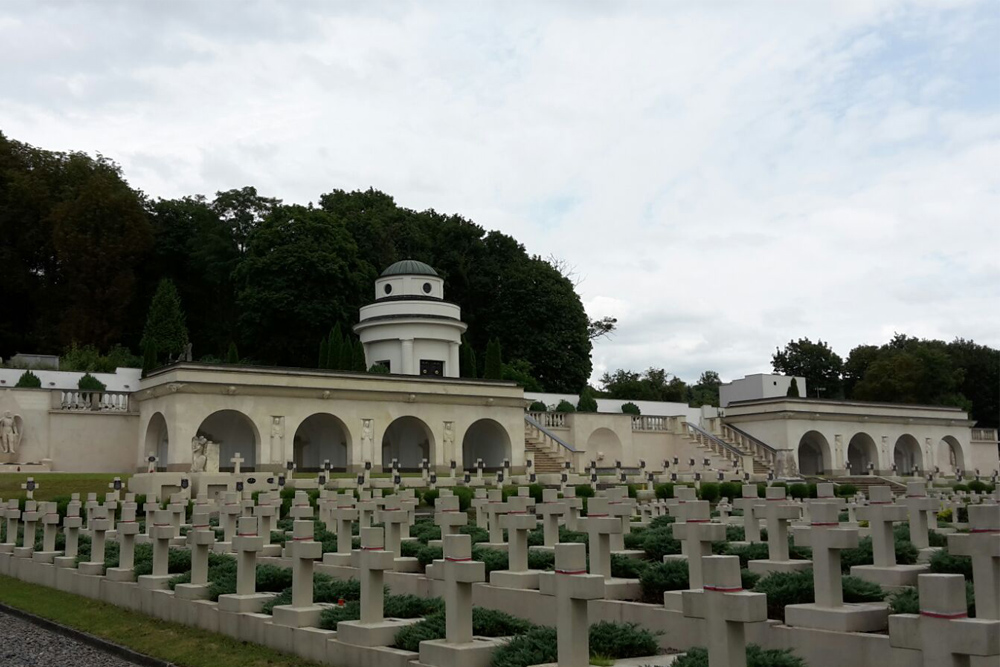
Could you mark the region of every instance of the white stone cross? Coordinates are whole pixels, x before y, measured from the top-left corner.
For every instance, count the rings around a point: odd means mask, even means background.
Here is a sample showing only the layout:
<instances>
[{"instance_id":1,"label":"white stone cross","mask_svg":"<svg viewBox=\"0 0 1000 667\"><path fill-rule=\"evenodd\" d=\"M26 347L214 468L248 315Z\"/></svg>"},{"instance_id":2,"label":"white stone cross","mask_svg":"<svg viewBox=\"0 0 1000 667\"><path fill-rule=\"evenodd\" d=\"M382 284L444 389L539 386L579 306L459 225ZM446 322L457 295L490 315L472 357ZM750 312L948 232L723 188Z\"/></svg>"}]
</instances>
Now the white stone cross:
<instances>
[{"instance_id":1,"label":"white stone cross","mask_svg":"<svg viewBox=\"0 0 1000 667\"><path fill-rule=\"evenodd\" d=\"M972 561L974 590L976 605L976 616L981 619L1000 620L1000 505L983 505L968 506L970 532L967 534L953 534L948 536L948 546L951 554L969 556Z\"/></svg>"},{"instance_id":2,"label":"white stone cross","mask_svg":"<svg viewBox=\"0 0 1000 667\"><path fill-rule=\"evenodd\" d=\"M579 524L580 516L583 505L583 498L576 497L576 491L575 487L571 486L566 488L562 491L564 503L567 505L567 515L565 523L568 530L575 531L579 530Z\"/></svg>"},{"instance_id":3,"label":"white stone cross","mask_svg":"<svg viewBox=\"0 0 1000 667\"><path fill-rule=\"evenodd\" d=\"M831 608L843 606L842 576L840 562L840 550L858 547L858 530L853 528L840 528L838 519L839 515L839 507L831 503L819 503L812 506L811 526L795 531L794 539L797 546L808 546L812 548L815 597L815 603L817 607Z\"/></svg>"},{"instance_id":4,"label":"white stone cross","mask_svg":"<svg viewBox=\"0 0 1000 667\"><path fill-rule=\"evenodd\" d=\"M309 627L318 625L322 608L313 604L313 578L314 562L322 557L322 544L314 540L314 523L309 520L298 520L293 523L293 533L288 549L289 555L293 560L292 604L275 606L273 610L273 622L278 625L294 627Z\"/></svg>"},{"instance_id":5,"label":"white stone cross","mask_svg":"<svg viewBox=\"0 0 1000 667\"><path fill-rule=\"evenodd\" d=\"M609 514L618 517L622 524L622 532L611 535L611 551L624 551L624 535L631 533L631 517L634 511L634 502L628 496L627 487L619 486L610 488L607 491Z\"/></svg>"},{"instance_id":6,"label":"white stone cross","mask_svg":"<svg viewBox=\"0 0 1000 667\"><path fill-rule=\"evenodd\" d=\"M440 496L436 502L436 510L434 523L440 527L441 531L442 540L447 540L448 535L457 535L461 526L467 525L468 515L464 512L460 511L460 498L457 496Z\"/></svg>"},{"instance_id":7,"label":"white stone cross","mask_svg":"<svg viewBox=\"0 0 1000 667\"><path fill-rule=\"evenodd\" d=\"M508 572L523 572L528 570L528 533L537 527L537 519L534 513L514 507L502 519L503 525L507 528L509 545L508 550Z\"/></svg>"},{"instance_id":8,"label":"white stone cross","mask_svg":"<svg viewBox=\"0 0 1000 667\"><path fill-rule=\"evenodd\" d=\"M145 535L150 536L153 523L153 518L154 514L159 508L159 503L148 500L143 504L142 509L145 515Z\"/></svg>"},{"instance_id":9,"label":"white stone cross","mask_svg":"<svg viewBox=\"0 0 1000 667\"><path fill-rule=\"evenodd\" d=\"M338 499L338 504L334 512L337 525L337 554L349 554L352 547L352 530L353 522L357 520L358 516L358 511L354 505L355 500L351 497L342 495Z\"/></svg>"},{"instance_id":10,"label":"white stone cross","mask_svg":"<svg viewBox=\"0 0 1000 667\"><path fill-rule=\"evenodd\" d=\"M311 519L313 515L313 510L309 500L308 494L304 491L295 491L292 505L289 512L289 516L296 520L300 520Z\"/></svg>"},{"instance_id":11,"label":"white stone cross","mask_svg":"<svg viewBox=\"0 0 1000 667\"><path fill-rule=\"evenodd\" d=\"M555 583L557 614L557 650L559 667L586 667L590 664L589 637L588 601L603 598L605 581L601 574L587 574L586 566L587 560L586 547L581 544L560 543L555 546ZM616 518L607 517L608 521L615 523L620 530L620 523ZM593 568L593 556L591 556L591 565Z\"/></svg>"},{"instance_id":12,"label":"white stone cross","mask_svg":"<svg viewBox=\"0 0 1000 667\"><path fill-rule=\"evenodd\" d=\"M37 553L33 556L38 560L45 562L52 562L52 558L57 554L55 547L59 524L59 517L56 502L43 502L42 507L43 541L42 554Z\"/></svg>"},{"instance_id":13,"label":"white stone cross","mask_svg":"<svg viewBox=\"0 0 1000 667\"><path fill-rule=\"evenodd\" d=\"M154 514L154 522L150 535L153 541L152 576L159 577L164 577L168 574L169 552L170 541L176 534L176 528L173 522L175 514L171 509L157 510Z\"/></svg>"},{"instance_id":14,"label":"white stone cross","mask_svg":"<svg viewBox=\"0 0 1000 667\"><path fill-rule=\"evenodd\" d=\"M939 506L939 500L935 498L928 498L926 491L926 484L922 481L909 481L907 485L906 496L903 503L907 508L908 512L911 543L918 549L924 549L929 548L928 524L927 515L928 510L937 510Z\"/></svg>"},{"instance_id":15,"label":"white stone cross","mask_svg":"<svg viewBox=\"0 0 1000 667\"><path fill-rule=\"evenodd\" d=\"M797 519L799 515L798 508L786 502L786 491L784 487L767 487L766 492L766 503L763 507L757 506L753 510L755 520L762 512L766 518L768 533L768 553L770 561L785 562L790 560L788 540L788 525L790 521Z\"/></svg>"},{"instance_id":16,"label":"white stone cross","mask_svg":"<svg viewBox=\"0 0 1000 667\"><path fill-rule=\"evenodd\" d=\"M890 487L886 486L874 486L869 488L870 500L869 504L858 508L857 513L858 517L869 522L870 532L873 548L874 566L883 568L896 566L896 562L893 523L905 521L907 511L905 507L895 504Z\"/></svg>"},{"instance_id":17,"label":"white stone cross","mask_svg":"<svg viewBox=\"0 0 1000 667\"><path fill-rule=\"evenodd\" d=\"M80 512L81 505L78 494L74 494L74 499L68 504L66 516L63 520L63 526L65 537L65 548L62 557L56 557L54 561L57 567L72 568L76 567L76 558L78 554L79 534L82 523Z\"/></svg>"},{"instance_id":18,"label":"white stone cross","mask_svg":"<svg viewBox=\"0 0 1000 667\"><path fill-rule=\"evenodd\" d=\"M237 475L241 474L241 466L245 459L241 455L238 451L230 460L233 464L234 467L233 474Z\"/></svg>"},{"instance_id":19,"label":"white stone cross","mask_svg":"<svg viewBox=\"0 0 1000 667\"><path fill-rule=\"evenodd\" d=\"M237 532L233 540L233 546L238 555L237 566L237 586L236 595L254 595L256 591L256 554L263 549L263 538L258 535L259 523L256 517L240 517L237 521Z\"/></svg>"},{"instance_id":20,"label":"white stone cross","mask_svg":"<svg viewBox=\"0 0 1000 667\"><path fill-rule=\"evenodd\" d=\"M766 594L746 591L742 587L739 558L735 556L705 556L702 561L705 580L703 591L687 590L682 592L683 616L705 619L709 667L746 667L746 649L745 624L767 621Z\"/></svg>"},{"instance_id":21,"label":"white stone cross","mask_svg":"<svg viewBox=\"0 0 1000 667\"><path fill-rule=\"evenodd\" d=\"M38 508L36 501L28 499L25 503L25 510L22 515L23 529L22 546L14 549L14 556L24 558L31 558L34 551L34 546L36 538L36 526L42 515Z\"/></svg>"},{"instance_id":22,"label":"white stone cross","mask_svg":"<svg viewBox=\"0 0 1000 667\"><path fill-rule=\"evenodd\" d=\"M492 489L488 491L488 501L485 506L486 511L488 528L490 539L490 544L498 545L504 543L502 527L500 523L500 516L507 513L512 507L503 502L501 489Z\"/></svg>"},{"instance_id":23,"label":"white stone cross","mask_svg":"<svg viewBox=\"0 0 1000 667\"><path fill-rule=\"evenodd\" d=\"M210 524L210 513L205 509L196 507L192 515L192 524L186 538L191 551L191 569L190 582L186 584L177 584L175 588L175 595L183 599L199 599L207 596L208 580L208 567L209 551L215 540L215 533Z\"/></svg>"},{"instance_id":24,"label":"white stone cross","mask_svg":"<svg viewBox=\"0 0 1000 667\"><path fill-rule=\"evenodd\" d=\"M0 549L0 553L11 553L15 549L18 532L18 521L20 517L19 501L16 499L9 499L7 505L4 515L6 520L6 540Z\"/></svg>"},{"instance_id":25,"label":"white stone cross","mask_svg":"<svg viewBox=\"0 0 1000 667\"><path fill-rule=\"evenodd\" d=\"M153 452L149 452L147 459L147 473L150 474L156 473L156 465L159 460L157 456Z\"/></svg>"},{"instance_id":26,"label":"white stone cross","mask_svg":"<svg viewBox=\"0 0 1000 667\"><path fill-rule=\"evenodd\" d=\"M106 571L109 579L117 581L132 581L135 575L134 570L134 550L135 538L139 531L139 526L136 520L136 507L134 503L125 503L122 507L122 516L117 528L117 540L120 546L119 551L119 564L117 568L110 568Z\"/></svg>"},{"instance_id":27,"label":"white stone cross","mask_svg":"<svg viewBox=\"0 0 1000 667\"><path fill-rule=\"evenodd\" d=\"M703 557L711 555L712 542L724 541L726 530L722 524L712 523L710 519L710 503L706 501L687 501L685 510L686 520L683 524L674 523L672 530L674 537L682 541L686 546L689 576L689 589L699 589L703 587L703 578L702 567Z\"/></svg>"},{"instance_id":28,"label":"white stone cross","mask_svg":"<svg viewBox=\"0 0 1000 667\"><path fill-rule=\"evenodd\" d=\"M742 497L734 501L737 508L743 510L743 517L745 540L751 543L757 543L761 542L759 523L754 513L754 507L760 504L759 493L758 487L754 484L746 484L742 486Z\"/></svg>"},{"instance_id":29,"label":"white stone cross","mask_svg":"<svg viewBox=\"0 0 1000 667\"><path fill-rule=\"evenodd\" d=\"M559 541L559 518L565 514L567 509L566 503L559 500L558 495L558 491L554 489L543 489L543 500L536 510L542 515L544 544L547 547L554 547Z\"/></svg>"},{"instance_id":30,"label":"white stone cross","mask_svg":"<svg viewBox=\"0 0 1000 667\"><path fill-rule=\"evenodd\" d=\"M385 499L385 504L382 513L382 520L384 524L384 550L392 553L397 559L402 557L401 548L402 535L401 525L408 521L408 512L402 509L399 496L391 496Z\"/></svg>"},{"instance_id":31,"label":"white stone cross","mask_svg":"<svg viewBox=\"0 0 1000 667\"><path fill-rule=\"evenodd\" d=\"M485 564L471 558L471 536L462 534L444 536L445 613L446 617L446 642L450 644L465 644L473 641L472 611L472 584L485 581Z\"/></svg>"},{"instance_id":32,"label":"white stone cross","mask_svg":"<svg viewBox=\"0 0 1000 667\"><path fill-rule=\"evenodd\" d=\"M231 551L233 540L237 531L237 523L242 511L238 494L234 492L226 492L224 495L224 501L223 505L220 509L220 520L223 530L223 542L225 551Z\"/></svg>"},{"instance_id":33,"label":"white stone cross","mask_svg":"<svg viewBox=\"0 0 1000 667\"><path fill-rule=\"evenodd\" d=\"M889 616L889 642L895 649L921 651L920 663L925 667L967 667L970 663L969 656L994 657L992 662L984 660L981 664L997 664L996 658L1000 656L1000 622L968 617L964 576L956 574L923 574L918 577L920 614L898 614Z\"/></svg>"},{"instance_id":34,"label":"white stone cross","mask_svg":"<svg viewBox=\"0 0 1000 667\"><path fill-rule=\"evenodd\" d=\"M21 489L26 491L26 498L29 500L33 500L35 490L40 488L40 484L35 481L33 477L28 477L25 483L21 483Z\"/></svg>"},{"instance_id":35,"label":"white stone cross","mask_svg":"<svg viewBox=\"0 0 1000 667\"><path fill-rule=\"evenodd\" d=\"M105 569L104 565L106 533L109 527L109 522L107 518L107 508L99 506L93 509L90 520L91 538L91 552L90 561L80 563L79 568L80 574L103 576Z\"/></svg>"},{"instance_id":36,"label":"white stone cross","mask_svg":"<svg viewBox=\"0 0 1000 667\"><path fill-rule=\"evenodd\" d=\"M474 499L470 502L474 512L474 522L476 526L486 528L488 524L485 508L489 501L486 489L476 489Z\"/></svg>"},{"instance_id":37,"label":"white stone cross","mask_svg":"<svg viewBox=\"0 0 1000 667\"><path fill-rule=\"evenodd\" d=\"M611 534L621 532L621 519L609 515L608 498L594 497L589 500L587 517L583 519L588 535L588 545L590 556L590 573L606 578L611 578L611 557L610 538Z\"/></svg>"},{"instance_id":38,"label":"white stone cross","mask_svg":"<svg viewBox=\"0 0 1000 667\"><path fill-rule=\"evenodd\" d=\"M361 528L361 551L360 560L361 578L360 623L365 624L377 624L384 621L384 571L394 569L394 554L384 550L384 537L382 528Z\"/></svg>"}]
</instances>

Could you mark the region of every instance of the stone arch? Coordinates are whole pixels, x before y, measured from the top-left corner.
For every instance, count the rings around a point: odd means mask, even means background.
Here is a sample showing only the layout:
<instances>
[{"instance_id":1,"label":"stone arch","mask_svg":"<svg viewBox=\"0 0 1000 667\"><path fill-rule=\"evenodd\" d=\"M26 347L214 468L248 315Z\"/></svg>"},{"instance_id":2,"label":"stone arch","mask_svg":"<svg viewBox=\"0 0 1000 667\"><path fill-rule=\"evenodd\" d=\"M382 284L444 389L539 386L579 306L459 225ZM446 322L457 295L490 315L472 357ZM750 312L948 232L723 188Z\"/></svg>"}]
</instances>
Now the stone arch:
<instances>
[{"instance_id":1,"label":"stone arch","mask_svg":"<svg viewBox=\"0 0 1000 667\"><path fill-rule=\"evenodd\" d=\"M587 452L590 459L598 461L598 467L614 467L615 461L622 459L622 447L620 439L614 431L604 427L596 429L587 439ZM623 461L623 466L628 464Z\"/></svg>"},{"instance_id":2,"label":"stone arch","mask_svg":"<svg viewBox=\"0 0 1000 667\"><path fill-rule=\"evenodd\" d=\"M921 471L924 469L923 462L923 457L919 443L913 435L909 434L903 434L897 439L893 449L893 461L896 466L896 475L910 475L917 466Z\"/></svg>"},{"instance_id":3,"label":"stone arch","mask_svg":"<svg viewBox=\"0 0 1000 667\"><path fill-rule=\"evenodd\" d=\"M485 469L502 469L504 459L511 459L511 443L509 435L504 427L497 421L487 418L476 420L467 430L463 438L462 449L463 468L474 469L477 459L483 459Z\"/></svg>"},{"instance_id":4,"label":"stone arch","mask_svg":"<svg viewBox=\"0 0 1000 667\"><path fill-rule=\"evenodd\" d=\"M426 423L417 417L407 416L398 418L391 422L383 434L382 443L382 465L386 468L390 467L393 458L398 459L400 469L409 470L416 470L420 468L422 459L426 458L431 466L434 459L434 439L432 431Z\"/></svg>"},{"instance_id":5,"label":"stone arch","mask_svg":"<svg viewBox=\"0 0 1000 667\"><path fill-rule=\"evenodd\" d=\"M350 465L351 440L348 428L340 418L328 413L314 413L300 423L293 437L293 460L298 471L319 471L322 467L327 459L334 470L346 470Z\"/></svg>"},{"instance_id":6,"label":"stone arch","mask_svg":"<svg viewBox=\"0 0 1000 667\"><path fill-rule=\"evenodd\" d=\"M231 460L238 452L243 460L240 468L247 471L255 470L259 460L260 440L257 428L252 419L240 411L229 409L223 409L212 413L201 422L196 434L219 444L219 463L220 471L231 471L234 467Z\"/></svg>"},{"instance_id":7,"label":"stone arch","mask_svg":"<svg viewBox=\"0 0 1000 667\"><path fill-rule=\"evenodd\" d=\"M854 475L867 473L869 469L869 463L873 465L875 470L879 469L878 449L873 437L865 432L858 432L851 437L847 449L847 459L850 464L850 472Z\"/></svg>"},{"instance_id":8,"label":"stone arch","mask_svg":"<svg viewBox=\"0 0 1000 667\"><path fill-rule=\"evenodd\" d=\"M954 476L958 470L967 471L964 453L960 443L954 436L947 435L942 438L937 445L936 460L941 473L947 476Z\"/></svg>"},{"instance_id":9,"label":"stone arch","mask_svg":"<svg viewBox=\"0 0 1000 667\"><path fill-rule=\"evenodd\" d=\"M157 470L167 470L169 451L169 429L164 415L160 412L155 412L147 424L144 447L142 454L143 462L147 461L149 454L157 456ZM146 471L146 464L144 463L141 470Z\"/></svg>"},{"instance_id":10,"label":"stone arch","mask_svg":"<svg viewBox=\"0 0 1000 667\"><path fill-rule=\"evenodd\" d=\"M800 439L797 451L799 473L803 475L820 475L833 468L831 451L829 442L823 434L814 430L805 433Z\"/></svg>"}]
</instances>

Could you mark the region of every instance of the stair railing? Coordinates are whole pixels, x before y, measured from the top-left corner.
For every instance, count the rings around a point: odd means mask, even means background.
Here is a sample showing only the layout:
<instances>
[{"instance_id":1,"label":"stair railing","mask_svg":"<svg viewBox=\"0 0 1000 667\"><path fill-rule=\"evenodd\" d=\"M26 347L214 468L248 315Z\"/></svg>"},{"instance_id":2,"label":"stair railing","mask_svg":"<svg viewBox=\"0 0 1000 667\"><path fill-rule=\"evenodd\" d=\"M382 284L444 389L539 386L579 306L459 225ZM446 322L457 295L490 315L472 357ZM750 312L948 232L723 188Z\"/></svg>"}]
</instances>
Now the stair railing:
<instances>
[{"instance_id":1,"label":"stair railing","mask_svg":"<svg viewBox=\"0 0 1000 667\"><path fill-rule=\"evenodd\" d=\"M690 422L684 422L687 435L702 445L708 447L712 452L734 464L752 472L752 460L748 469L746 459L752 458L735 446L710 433L699 426Z\"/></svg>"},{"instance_id":2,"label":"stair railing","mask_svg":"<svg viewBox=\"0 0 1000 667\"><path fill-rule=\"evenodd\" d=\"M723 423L722 428L722 434L737 443L737 446L753 455L755 459L759 460L772 469L774 468L777 456L777 450L773 447L767 444L748 433L732 425Z\"/></svg>"},{"instance_id":3,"label":"stair railing","mask_svg":"<svg viewBox=\"0 0 1000 667\"><path fill-rule=\"evenodd\" d=\"M580 452L567 442L551 431L531 414L525 413L524 419L532 434L542 441L546 446L557 454L563 456L569 460L574 471L578 470Z\"/></svg>"}]
</instances>

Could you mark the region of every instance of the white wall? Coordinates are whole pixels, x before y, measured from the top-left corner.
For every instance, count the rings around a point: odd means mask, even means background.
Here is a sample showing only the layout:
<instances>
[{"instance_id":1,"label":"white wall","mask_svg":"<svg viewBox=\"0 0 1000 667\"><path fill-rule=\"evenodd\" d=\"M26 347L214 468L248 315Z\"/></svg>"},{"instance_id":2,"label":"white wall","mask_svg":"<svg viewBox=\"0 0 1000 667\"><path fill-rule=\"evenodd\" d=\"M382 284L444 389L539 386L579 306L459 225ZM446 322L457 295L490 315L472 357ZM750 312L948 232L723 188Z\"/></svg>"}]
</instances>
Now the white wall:
<instances>
[{"instance_id":1,"label":"white wall","mask_svg":"<svg viewBox=\"0 0 1000 667\"><path fill-rule=\"evenodd\" d=\"M621 405L628 402L632 402L638 406L642 415L651 416L685 416L686 421L698 424L701 420L701 408L693 408L684 403L651 401L630 401L615 399L597 398L598 413L621 414ZM579 401L579 395L530 392L525 392L525 398L531 401L540 401L546 404L550 409L554 409L563 399L576 406Z\"/></svg>"},{"instance_id":2,"label":"white wall","mask_svg":"<svg viewBox=\"0 0 1000 667\"><path fill-rule=\"evenodd\" d=\"M756 400L767 398L785 397L793 377L773 374L752 374L720 386L720 405L724 407L735 401ZM808 397L805 377L796 377L800 397Z\"/></svg>"},{"instance_id":3,"label":"white wall","mask_svg":"<svg viewBox=\"0 0 1000 667\"><path fill-rule=\"evenodd\" d=\"M91 375L106 385L107 391L116 392L126 392L138 390L141 373L141 369L133 368L118 368L115 373L92 373ZM41 381L43 389L77 390L79 379L85 374L78 372L43 370L31 370ZM0 388L13 388L26 369L0 368Z\"/></svg>"}]
</instances>

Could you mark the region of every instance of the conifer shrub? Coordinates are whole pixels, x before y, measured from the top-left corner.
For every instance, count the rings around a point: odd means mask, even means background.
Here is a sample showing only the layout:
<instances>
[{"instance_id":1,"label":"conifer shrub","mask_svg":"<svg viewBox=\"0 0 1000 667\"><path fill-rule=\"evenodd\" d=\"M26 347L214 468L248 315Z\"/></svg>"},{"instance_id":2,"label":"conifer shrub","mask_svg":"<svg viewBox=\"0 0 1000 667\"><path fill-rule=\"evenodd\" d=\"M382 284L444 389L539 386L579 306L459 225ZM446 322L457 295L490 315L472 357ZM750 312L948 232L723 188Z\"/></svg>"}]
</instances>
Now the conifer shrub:
<instances>
[{"instance_id":1,"label":"conifer shrub","mask_svg":"<svg viewBox=\"0 0 1000 667\"><path fill-rule=\"evenodd\" d=\"M453 494L459 498L459 506L462 511L466 511L471 507L471 503L474 497L474 490L468 487L455 487L453 490Z\"/></svg>"},{"instance_id":2,"label":"conifer shrub","mask_svg":"<svg viewBox=\"0 0 1000 667\"><path fill-rule=\"evenodd\" d=\"M805 661L788 649L775 650L766 650L755 644L748 644L746 651L747 667L807 667ZM708 654L706 648L696 647L687 651L672 663L672 667L709 667Z\"/></svg>"},{"instance_id":3,"label":"conifer shrub","mask_svg":"<svg viewBox=\"0 0 1000 667\"><path fill-rule=\"evenodd\" d=\"M742 496L742 487L741 483L728 481L720 483L719 486L720 497L728 498L731 501Z\"/></svg>"},{"instance_id":4,"label":"conifer shrub","mask_svg":"<svg viewBox=\"0 0 1000 667\"><path fill-rule=\"evenodd\" d=\"M993 485L984 482L980 480L973 480L968 483L968 490L972 492L985 493L991 493L994 489Z\"/></svg>"},{"instance_id":5,"label":"conifer shrub","mask_svg":"<svg viewBox=\"0 0 1000 667\"><path fill-rule=\"evenodd\" d=\"M560 413L573 413L577 411L574 405L568 401L564 400L561 400L555 409L555 412Z\"/></svg>"},{"instance_id":6,"label":"conifer shrub","mask_svg":"<svg viewBox=\"0 0 1000 667\"><path fill-rule=\"evenodd\" d=\"M423 503L430 507L435 507L435 503L439 495L439 490L435 489L429 489L420 494L420 497Z\"/></svg>"},{"instance_id":7,"label":"conifer shrub","mask_svg":"<svg viewBox=\"0 0 1000 667\"><path fill-rule=\"evenodd\" d=\"M918 588L913 587L905 587L891 594L888 599L891 614L919 614L920 612ZM975 605L974 588L972 582L967 579L966 586L967 614L971 617L975 617Z\"/></svg>"},{"instance_id":8,"label":"conifer shrub","mask_svg":"<svg viewBox=\"0 0 1000 667\"><path fill-rule=\"evenodd\" d=\"M660 483L654 485L654 492L657 499L668 499L674 497L674 484L670 483Z\"/></svg>"},{"instance_id":9,"label":"conifer shrub","mask_svg":"<svg viewBox=\"0 0 1000 667\"><path fill-rule=\"evenodd\" d=\"M106 390L106 385L102 382L88 373L85 373L78 381L78 387L81 391L102 392Z\"/></svg>"},{"instance_id":10,"label":"conifer shrub","mask_svg":"<svg viewBox=\"0 0 1000 667\"><path fill-rule=\"evenodd\" d=\"M811 569L797 572L774 572L759 580L753 590L767 594L768 618L784 622L785 606L793 604L806 604L815 602L815 595L813 583L813 573ZM882 601L887 594L878 585L853 577L847 576L842 579L844 601L849 603Z\"/></svg>"},{"instance_id":11,"label":"conifer shrub","mask_svg":"<svg viewBox=\"0 0 1000 667\"><path fill-rule=\"evenodd\" d=\"M612 554L611 559L611 576L615 578L630 579L639 579L644 571L649 567L650 562L617 554Z\"/></svg>"},{"instance_id":12,"label":"conifer shrub","mask_svg":"<svg viewBox=\"0 0 1000 667\"><path fill-rule=\"evenodd\" d=\"M581 392L577 407L578 412L587 412L594 413L598 411L598 404L593 390L587 385Z\"/></svg>"},{"instance_id":13,"label":"conifer shrub","mask_svg":"<svg viewBox=\"0 0 1000 667\"><path fill-rule=\"evenodd\" d=\"M602 621L590 626L589 635L591 655L613 659L625 659L655 655L658 651L658 643L655 636L649 631L633 623L617 623Z\"/></svg>"},{"instance_id":14,"label":"conifer shrub","mask_svg":"<svg viewBox=\"0 0 1000 667\"><path fill-rule=\"evenodd\" d=\"M632 402L628 402L621 405L621 412L624 414L629 414L635 416L640 416L641 414L640 408L636 404Z\"/></svg>"},{"instance_id":15,"label":"conifer shrub","mask_svg":"<svg viewBox=\"0 0 1000 667\"><path fill-rule=\"evenodd\" d=\"M711 502L716 502L721 497L719 484L714 482L705 482L700 485L699 494L700 499Z\"/></svg>"},{"instance_id":16,"label":"conifer shrub","mask_svg":"<svg viewBox=\"0 0 1000 667\"><path fill-rule=\"evenodd\" d=\"M972 569L971 557L951 554L945 549L933 554L929 562L930 572L938 574L962 574L968 582L973 580Z\"/></svg>"},{"instance_id":17,"label":"conifer shrub","mask_svg":"<svg viewBox=\"0 0 1000 667\"><path fill-rule=\"evenodd\" d=\"M30 370L26 370L19 378L14 388L41 388L41 379Z\"/></svg>"},{"instance_id":18,"label":"conifer shrub","mask_svg":"<svg viewBox=\"0 0 1000 667\"><path fill-rule=\"evenodd\" d=\"M529 407L529 412L547 412L548 408L546 404L540 401L533 401Z\"/></svg>"}]
</instances>

